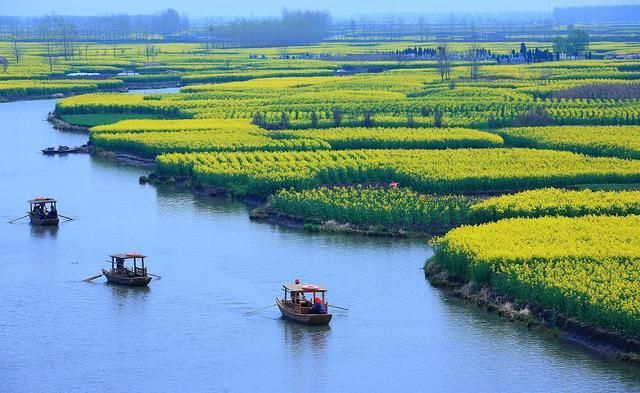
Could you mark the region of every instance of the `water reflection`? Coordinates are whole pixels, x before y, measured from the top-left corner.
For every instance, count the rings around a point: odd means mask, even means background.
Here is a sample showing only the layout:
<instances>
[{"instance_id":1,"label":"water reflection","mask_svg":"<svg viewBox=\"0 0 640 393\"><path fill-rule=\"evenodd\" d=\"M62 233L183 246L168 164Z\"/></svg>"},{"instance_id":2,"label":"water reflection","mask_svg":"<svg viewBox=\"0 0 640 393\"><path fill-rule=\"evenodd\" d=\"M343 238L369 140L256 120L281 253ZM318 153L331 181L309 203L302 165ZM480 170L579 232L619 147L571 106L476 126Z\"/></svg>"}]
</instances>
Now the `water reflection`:
<instances>
[{"instance_id":1,"label":"water reflection","mask_svg":"<svg viewBox=\"0 0 640 393\"><path fill-rule=\"evenodd\" d=\"M54 239L57 237L59 226L46 226L34 225L30 225L31 235L36 238L50 238Z\"/></svg>"},{"instance_id":2,"label":"water reflection","mask_svg":"<svg viewBox=\"0 0 640 393\"><path fill-rule=\"evenodd\" d=\"M143 301L147 298L148 294L151 292L151 288L147 286L135 287L125 286L113 283L107 281L104 285L110 288L113 295L114 295L114 299L121 301L127 301L131 299ZM119 303L119 305L127 305L123 303Z\"/></svg>"},{"instance_id":3,"label":"water reflection","mask_svg":"<svg viewBox=\"0 0 640 393\"><path fill-rule=\"evenodd\" d=\"M316 384L321 383L328 378L327 350L331 335L331 328L329 325L319 326L309 326L303 325L289 321L281 317L280 319L283 330L283 348L285 352L287 368L296 379L297 383L313 382Z\"/></svg>"},{"instance_id":4,"label":"water reflection","mask_svg":"<svg viewBox=\"0 0 640 393\"><path fill-rule=\"evenodd\" d=\"M323 355L327 346L327 342L331 333L331 328L329 325L315 326L307 326L289 321L283 317L279 317L282 323L284 336L284 342L288 353L293 354L301 354L311 349L314 354L319 355Z\"/></svg>"}]
</instances>

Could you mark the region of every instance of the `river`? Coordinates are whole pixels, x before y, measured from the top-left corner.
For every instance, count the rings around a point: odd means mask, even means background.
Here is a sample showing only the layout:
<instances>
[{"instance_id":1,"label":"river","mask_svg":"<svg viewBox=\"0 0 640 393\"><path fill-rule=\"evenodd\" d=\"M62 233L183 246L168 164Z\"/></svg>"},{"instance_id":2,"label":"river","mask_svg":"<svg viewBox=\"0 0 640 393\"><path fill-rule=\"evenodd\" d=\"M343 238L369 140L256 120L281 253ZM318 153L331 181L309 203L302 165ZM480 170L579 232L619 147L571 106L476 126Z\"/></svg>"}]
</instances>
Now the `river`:
<instances>
[{"instance_id":1,"label":"river","mask_svg":"<svg viewBox=\"0 0 640 393\"><path fill-rule=\"evenodd\" d=\"M622 363L609 361L575 345L503 320L429 286L420 267L432 253L425 240L400 240L313 234L249 221L247 206L232 199L201 197L163 187L138 184L138 177L150 170L83 155L52 157L40 155L39 149L56 144L76 145L86 142L86 135L54 131L45 120L54 100L0 103L0 122L4 136L0 149L0 292L0 392L269 391L445 391L468 392L505 391L626 391L640 388L640 370ZM250 311L270 305L281 292L281 283L298 278L328 286L328 302L351 309L347 312L336 310L330 328L310 328L282 321L275 307L247 315ZM150 272L163 276L146 290L107 285L102 277L91 284L81 279L98 274L110 252L139 252L147 255ZM76 218L55 229L32 228L25 220L10 225L6 222L25 213L27 199L39 196L58 197L60 213Z\"/></svg>"}]
</instances>

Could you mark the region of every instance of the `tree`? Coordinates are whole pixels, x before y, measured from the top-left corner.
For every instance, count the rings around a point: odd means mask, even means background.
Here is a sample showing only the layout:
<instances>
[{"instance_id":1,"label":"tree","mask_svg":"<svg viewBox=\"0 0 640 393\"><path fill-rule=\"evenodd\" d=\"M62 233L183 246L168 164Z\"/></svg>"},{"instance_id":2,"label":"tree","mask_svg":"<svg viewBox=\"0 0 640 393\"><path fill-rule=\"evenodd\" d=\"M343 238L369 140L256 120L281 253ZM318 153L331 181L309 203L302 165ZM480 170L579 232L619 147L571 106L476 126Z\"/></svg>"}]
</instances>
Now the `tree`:
<instances>
[{"instance_id":1,"label":"tree","mask_svg":"<svg viewBox=\"0 0 640 393\"><path fill-rule=\"evenodd\" d=\"M525 58L527 53L527 47L525 43L521 43L520 52L521 57Z\"/></svg>"},{"instance_id":2,"label":"tree","mask_svg":"<svg viewBox=\"0 0 640 393\"><path fill-rule=\"evenodd\" d=\"M578 56L585 55L589 45L589 37L588 33L583 30L579 29L572 29L567 36L566 43L566 48L568 56Z\"/></svg>"},{"instance_id":3,"label":"tree","mask_svg":"<svg viewBox=\"0 0 640 393\"><path fill-rule=\"evenodd\" d=\"M553 44L557 60L563 55L574 57L585 56L588 49L590 39L588 33L580 29L574 29L572 28L567 35L567 37L555 37Z\"/></svg>"},{"instance_id":4,"label":"tree","mask_svg":"<svg viewBox=\"0 0 640 393\"><path fill-rule=\"evenodd\" d=\"M39 28L41 36L44 41L45 45L45 50L48 61L50 73L53 72L54 57L53 53L55 49L55 26L57 18L51 15L45 15L41 20Z\"/></svg>"},{"instance_id":5,"label":"tree","mask_svg":"<svg viewBox=\"0 0 640 393\"><path fill-rule=\"evenodd\" d=\"M553 43L553 49L556 56L556 59L559 60L566 51L567 43L565 38L563 37L558 36L554 38Z\"/></svg>"},{"instance_id":6,"label":"tree","mask_svg":"<svg viewBox=\"0 0 640 393\"><path fill-rule=\"evenodd\" d=\"M163 35L168 35L178 33L182 30L182 19L176 10L172 8L170 8L160 13L159 17L160 23L159 25L160 31Z\"/></svg>"},{"instance_id":7,"label":"tree","mask_svg":"<svg viewBox=\"0 0 640 393\"><path fill-rule=\"evenodd\" d=\"M281 113L280 128L285 129L290 128L291 125L289 116L287 112L284 111Z\"/></svg>"},{"instance_id":8,"label":"tree","mask_svg":"<svg viewBox=\"0 0 640 393\"><path fill-rule=\"evenodd\" d=\"M157 54L155 46L149 41L148 40L145 44L145 50L146 62L149 63L156 55Z\"/></svg>"},{"instance_id":9,"label":"tree","mask_svg":"<svg viewBox=\"0 0 640 393\"><path fill-rule=\"evenodd\" d=\"M367 109L367 110L364 111L364 115L363 126L369 128L373 127L374 125L374 123L372 111Z\"/></svg>"},{"instance_id":10,"label":"tree","mask_svg":"<svg viewBox=\"0 0 640 393\"><path fill-rule=\"evenodd\" d=\"M259 127L264 128L265 126L265 120L264 115L260 112L256 112L253 117L252 121L252 125L253 124Z\"/></svg>"},{"instance_id":11,"label":"tree","mask_svg":"<svg viewBox=\"0 0 640 393\"><path fill-rule=\"evenodd\" d=\"M441 128L443 125L443 114L439 107L434 110L434 127L439 128Z\"/></svg>"},{"instance_id":12,"label":"tree","mask_svg":"<svg viewBox=\"0 0 640 393\"><path fill-rule=\"evenodd\" d=\"M341 107L337 106L332 109L333 118L335 127L340 127L343 119L343 112Z\"/></svg>"},{"instance_id":13,"label":"tree","mask_svg":"<svg viewBox=\"0 0 640 393\"><path fill-rule=\"evenodd\" d=\"M22 57L22 49L19 45L18 43L18 39L17 35L14 35L13 38L12 51L17 65L18 64L19 64Z\"/></svg>"},{"instance_id":14,"label":"tree","mask_svg":"<svg viewBox=\"0 0 640 393\"><path fill-rule=\"evenodd\" d=\"M442 42L438 44L436 60L438 68L442 81L446 79L448 80L450 76L451 64L451 58L450 53L447 42Z\"/></svg>"},{"instance_id":15,"label":"tree","mask_svg":"<svg viewBox=\"0 0 640 393\"><path fill-rule=\"evenodd\" d=\"M72 40L73 40L75 33L75 27L73 23L67 22L63 17L59 17L55 19L57 26L57 31L59 32L60 38L62 45L62 50L65 61L73 57L74 52Z\"/></svg>"},{"instance_id":16,"label":"tree","mask_svg":"<svg viewBox=\"0 0 640 393\"><path fill-rule=\"evenodd\" d=\"M407 127L411 128L415 127L416 124L415 123L414 116L412 112L408 112L407 115Z\"/></svg>"},{"instance_id":17,"label":"tree","mask_svg":"<svg viewBox=\"0 0 640 393\"><path fill-rule=\"evenodd\" d=\"M470 70L470 77L474 80L478 79L480 62L481 49L478 43L472 43L468 51L468 55Z\"/></svg>"}]
</instances>

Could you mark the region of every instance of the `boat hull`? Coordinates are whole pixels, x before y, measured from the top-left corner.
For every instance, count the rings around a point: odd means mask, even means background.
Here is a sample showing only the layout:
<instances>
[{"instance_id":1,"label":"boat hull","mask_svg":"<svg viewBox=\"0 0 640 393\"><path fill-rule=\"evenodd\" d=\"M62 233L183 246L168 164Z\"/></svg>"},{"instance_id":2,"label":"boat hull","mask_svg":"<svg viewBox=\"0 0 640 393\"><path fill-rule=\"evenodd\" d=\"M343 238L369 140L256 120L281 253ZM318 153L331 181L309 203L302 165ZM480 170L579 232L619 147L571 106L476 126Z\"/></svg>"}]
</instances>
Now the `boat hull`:
<instances>
[{"instance_id":1,"label":"boat hull","mask_svg":"<svg viewBox=\"0 0 640 393\"><path fill-rule=\"evenodd\" d=\"M280 310L284 318L303 324L308 325L328 325L332 318L332 314L300 314L294 312L283 303L280 299L276 299L276 305Z\"/></svg>"},{"instance_id":2,"label":"boat hull","mask_svg":"<svg viewBox=\"0 0 640 393\"><path fill-rule=\"evenodd\" d=\"M45 149L41 150L43 154L48 155L62 155L66 154L79 152L81 150L78 148L69 148L71 149L61 150L49 150Z\"/></svg>"},{"instance_id":3,"label":"boat hull","mask_svg":"<svg viewBox=\"0 0 640 393\"><path fill-rule=\"evenodd\" d=\"M150 277L145 277L139 276L131 277L114 274L102 268L102 272L109 282L120 285L141 287L139 286L147 286L150 282L152 278Z\"/></svg>"},{"instance_id":4,"label":"boat hull","mask_svg":"<svg viewBox=\"0 0 640 393\"><path fill-rule=\"evenodd\" d=\"M32 225L45 226L57 226L59 223L59 219L58 217L54 218L40 218L34 215L30 215L30 221Z\"/></svg>"}]
</instances>

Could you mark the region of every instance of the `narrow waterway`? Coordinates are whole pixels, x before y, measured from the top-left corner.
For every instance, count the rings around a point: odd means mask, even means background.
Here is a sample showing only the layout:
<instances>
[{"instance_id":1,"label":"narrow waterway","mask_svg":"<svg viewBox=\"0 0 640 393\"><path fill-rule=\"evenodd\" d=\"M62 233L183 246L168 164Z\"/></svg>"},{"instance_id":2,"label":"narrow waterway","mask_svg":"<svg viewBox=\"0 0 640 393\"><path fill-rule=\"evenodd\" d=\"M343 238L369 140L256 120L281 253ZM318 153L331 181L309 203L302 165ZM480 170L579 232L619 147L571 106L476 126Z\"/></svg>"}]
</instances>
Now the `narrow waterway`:
<instances>
[{"instance_id":1,"label":"narrow waterway","mask_svg":"<svg viewBox=\"0 0 640 393\"><path fill-rule=\"evenodd\" d=\"M138 177L149 170L81 155L50 157L39 154L42 148L58 144L75 145L85 143L86 135L55 131L45 120L55 101L0 103L3 140L0 149L0 392L267 391L445 391L468 392L507 391L627 391L640 389L639 369L603 359L579 347L506 321L449 297L429 285L420 269L431 252L425 241L319 235L249 222L247 206L231 200L199 197L169 189L138 184ZM349 313L337 311L329 328L309 328L282 321L275 307L247 315L249 311L273 304L282 283L296 279L321 283L329 288L328 301L350 309ZM144 290L107 285L102 278L88 284L81 279L98 274L110 252L139 252L147 255L150 272L163 276ZM24 214L27 199L46 195L60 199L59 212L77 219L46 230L32 227L27 222L5 223Z\"/></svg>"}]
</instances>

